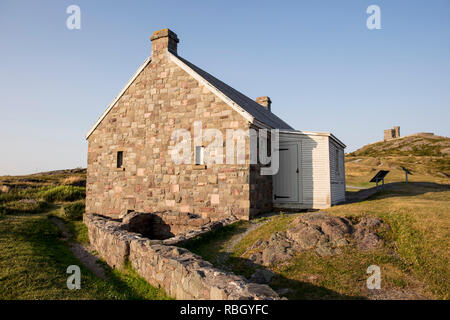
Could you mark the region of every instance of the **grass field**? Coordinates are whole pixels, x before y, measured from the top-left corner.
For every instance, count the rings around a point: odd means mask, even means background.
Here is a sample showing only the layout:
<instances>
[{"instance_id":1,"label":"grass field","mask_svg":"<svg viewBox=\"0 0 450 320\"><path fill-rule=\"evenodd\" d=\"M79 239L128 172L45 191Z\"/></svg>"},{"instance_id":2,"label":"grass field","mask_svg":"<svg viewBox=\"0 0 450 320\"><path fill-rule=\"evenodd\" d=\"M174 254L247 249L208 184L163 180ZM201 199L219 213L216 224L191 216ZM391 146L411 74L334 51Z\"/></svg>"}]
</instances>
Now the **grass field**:
<instances>
[{"instance_id":1,"label":"grass field","mask_svg":"<svg viewBox=\"0 0 450 320\"><path fill-rule=\"evenodd\" d=\"M106 279L99 278L86 268L80 262L71 252L67 241L63 241L61 232L49 218L56 215L65 222L72 235L70 240L85 244L88 240L86 228L80 219L71 220L65 213L63 206L68 204L67 200L78 200L84 197L84 187L65 187L60 185L67 179L71 181L81 180L69 173L50 177L10 177L4 178L12 188L9 193L0 194L0 205L2 209L0 219L0 299L159 299L168 299L163 291L151 286L128 266L123 270L113 270L100 261L106 273ZM81 269L81 290L68 290L66 282L69 275L65 272L70 265L78 265ZM38 209L34 207L17 209L16 203L20 203L20 199L26 199L30 203L46 203L43 207Z\"/></svg>"}]
</instances>

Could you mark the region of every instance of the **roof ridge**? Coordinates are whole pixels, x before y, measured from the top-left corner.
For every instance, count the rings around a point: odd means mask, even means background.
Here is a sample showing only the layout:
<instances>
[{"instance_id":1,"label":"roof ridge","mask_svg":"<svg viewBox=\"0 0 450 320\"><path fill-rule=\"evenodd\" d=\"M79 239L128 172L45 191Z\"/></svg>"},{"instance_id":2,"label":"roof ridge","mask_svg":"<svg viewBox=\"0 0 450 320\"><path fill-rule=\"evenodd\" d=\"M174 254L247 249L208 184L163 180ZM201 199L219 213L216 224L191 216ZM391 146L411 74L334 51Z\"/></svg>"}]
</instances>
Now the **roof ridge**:
<instances>
[{"instance_id":1,"label":"roof ridge","mask_svg":"<svg viewBox=\"0 0 450 320\"><path fill-rule=\"evenodd\" d=\"M218 90L237 105L243 109L255 119L273 128L289 130L294 130L293 128L280 118L270 111L263 107L254 100L207 72L180 56L171 52L169 53L179 60L193 71L208 83Z\"/></svg>"}]
</instances>

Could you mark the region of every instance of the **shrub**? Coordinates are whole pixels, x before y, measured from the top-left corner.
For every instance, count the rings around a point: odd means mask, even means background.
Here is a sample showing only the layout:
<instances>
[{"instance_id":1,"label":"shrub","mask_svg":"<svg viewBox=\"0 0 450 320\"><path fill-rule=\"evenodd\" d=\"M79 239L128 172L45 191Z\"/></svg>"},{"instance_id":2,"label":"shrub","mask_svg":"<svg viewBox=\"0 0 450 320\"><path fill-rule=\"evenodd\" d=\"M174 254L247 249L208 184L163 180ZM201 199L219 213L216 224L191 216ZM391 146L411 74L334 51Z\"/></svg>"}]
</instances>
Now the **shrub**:
<instances>
[{"instance_id":1,"label":"shrub","mask_svg":"<svg viewBox=\"0 0 450 320\"><path fill-rule=\"evenodd\" d=\"M83 214L85 210L85 205L84 201L76 201L78 202L71 203L64 205L64 215L70 220L81 220Z\"/></svg>"},{"instance_id":2,"label":"shrub","mask_svg":"<svg viewBox=\"0 0 450 320\"><path fill-rule=\"evenodd\" d=\"M44 200L48 202L67 201L74 201L86 198L85 197L85 187L65 186L57 186L42 192L40 195Z\"/></svg>"},{"instance_id":3,"label":"shrub","mask_svg":"<svg viewBox=\"0 0 450 320\"><path fill-rule=\"evenodd\" d=\"M48 207L48 204L44 201L37 200L33 199L20 199L22 200L13 201L3 204L1 210L5 214L10 214L37 213L41 212Z\"/></svg>"},{"instance_id":4,"label":"shrub","mask_svg":"<svg viewBox=\"0 0 450 320\"><path fill-rule=\"evenodd\" d=\"M71 176L66 178L62 181L63 186L64 185L76 186L85 187L86 185L86 178L82 176Z\"/></svg>"}]
</instances>

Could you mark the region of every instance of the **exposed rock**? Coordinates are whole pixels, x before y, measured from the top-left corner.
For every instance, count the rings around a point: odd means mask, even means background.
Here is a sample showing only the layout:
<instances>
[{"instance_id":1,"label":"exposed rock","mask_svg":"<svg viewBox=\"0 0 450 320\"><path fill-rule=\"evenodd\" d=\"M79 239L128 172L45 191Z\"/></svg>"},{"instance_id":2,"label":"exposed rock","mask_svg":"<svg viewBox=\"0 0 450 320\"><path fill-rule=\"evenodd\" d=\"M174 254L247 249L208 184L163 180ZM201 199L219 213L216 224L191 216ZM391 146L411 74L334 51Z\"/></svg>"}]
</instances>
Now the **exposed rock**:
<instances>
[{"instance_id":1,"label":"exposed rock","mask_svg":"<svg viewBox=\"0 0 450 320\"><path fill-rule=\"evenodd\" d=\"M383 241L376 233L377 230L382 229L386 229L387 227L382 221L381 219L375 218L371 218L363 217L360 221L355 227L354 238L356 241L358 248L362 250L372 250L380 247L383 245Z\"/></svg>"},{"instance_id":2,"label":"exposed rock","mask_svg":"<svg viewBox=\"0 0 450 320\"><path fill-rule=\"evenodd\" d=\"M276 293L281 296L284 295L285 295L289 294L292 290L288 288L284 288L276 290Z\"/></svg>"},{"instance_id":3,"label":"exposed rock","mask_svg":"<svg viewBox=\"0 0 450 320\"><path fill-rule=\"evenodd\" d=\"M275 275L272 271L265 269L259 269L254 273L253 273L249 280L250 282L262 284L268 284L271 282Z\"/></svg>"},{"instance_id":4,"label":"exposed rock","mask_svg":"<svg viewBox=\"0 0 450 320\"><path fill-rule=\"evenodd\" d=\"M386 226L379 218L362 218L358 225L353 225L350 220L340 217L331 216L323 212L321 213L308 213L298 217L290 224L285 232L280 232L273 234L269 240L265 241L259 239L248 249L253 251L249 258L253 263L267 266L288 260L294 256L298 251L313 250L320 256L329 256L341 253L341 248L350 244L354 241L359 249L364 250L370 250L378 248L383 244L382 240L377 234L380 228L385 228Z\"/></svg>"},{"instance_id":5,"label":"exposed rock","mask_svg":"<svg viewBox=\"0 0 450 320\"><path fill-rule=\"evenodd\" d=\"M23 199L19 200L20 203L33 204L37 204L38 202L38 200L34 199Z\"/></svg>"}]
</instances>

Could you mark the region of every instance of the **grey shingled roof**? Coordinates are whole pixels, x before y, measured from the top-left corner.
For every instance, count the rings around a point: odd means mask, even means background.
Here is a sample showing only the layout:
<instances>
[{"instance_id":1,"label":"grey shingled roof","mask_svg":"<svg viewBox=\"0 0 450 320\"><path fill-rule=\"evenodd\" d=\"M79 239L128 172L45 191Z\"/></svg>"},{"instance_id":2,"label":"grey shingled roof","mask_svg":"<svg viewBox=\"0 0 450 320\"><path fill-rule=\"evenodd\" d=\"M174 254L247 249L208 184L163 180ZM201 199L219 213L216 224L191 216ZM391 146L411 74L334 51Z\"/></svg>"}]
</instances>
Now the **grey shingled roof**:
<instances>
[{"instance_id":1,"label":"grey shingled roof","mask_svg":"<svg viewBox=\"0 0 450 320\"><path fill-rule=\"evenodd\" d=\"M244 109L257 120L275 129L294 130L294 129L273 113L269 111L250 98L231 87L185 59L175 54L174 55L204 79L238 105Z\"/></svg>"}]
</instances>

